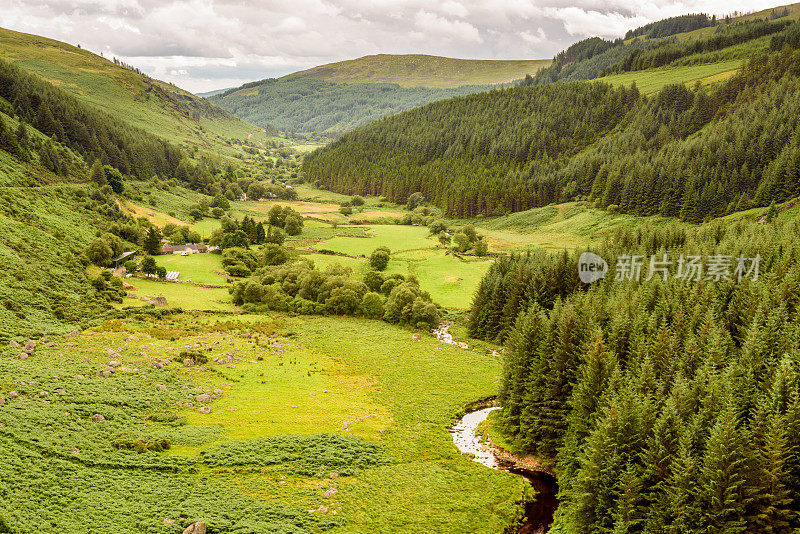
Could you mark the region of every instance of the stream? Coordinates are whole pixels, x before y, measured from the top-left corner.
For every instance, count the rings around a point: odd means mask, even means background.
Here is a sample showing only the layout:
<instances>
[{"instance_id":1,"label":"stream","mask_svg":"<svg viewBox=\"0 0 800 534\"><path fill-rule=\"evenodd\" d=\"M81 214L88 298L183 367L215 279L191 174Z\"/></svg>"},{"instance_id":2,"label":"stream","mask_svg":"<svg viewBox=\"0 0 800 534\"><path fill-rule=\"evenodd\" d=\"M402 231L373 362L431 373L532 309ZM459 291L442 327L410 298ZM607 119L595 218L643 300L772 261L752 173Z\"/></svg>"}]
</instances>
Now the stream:
<instances>
[{"instance_id":1,"label":"stream","mask_svg":"<svg viewBox=\"0 0 800 534\"><path fill-rule=\"evenodd\" d=\"M479 424L485 420L491 412L501 408L497 407L488 407L467 413L452 427L451 432L454 444L462 454L470 454L474 456L474 461L493 469L502 470L520 475L531 484L536 493L536 497L534 501L524 503L526 517L517 534L545 534L553 520L553 515L558 505L557 496L558 488L556 478L545 472L529 469L522 469L497 458L491 448L476 436L476 430Z\"/></svg>"}]
</instances>

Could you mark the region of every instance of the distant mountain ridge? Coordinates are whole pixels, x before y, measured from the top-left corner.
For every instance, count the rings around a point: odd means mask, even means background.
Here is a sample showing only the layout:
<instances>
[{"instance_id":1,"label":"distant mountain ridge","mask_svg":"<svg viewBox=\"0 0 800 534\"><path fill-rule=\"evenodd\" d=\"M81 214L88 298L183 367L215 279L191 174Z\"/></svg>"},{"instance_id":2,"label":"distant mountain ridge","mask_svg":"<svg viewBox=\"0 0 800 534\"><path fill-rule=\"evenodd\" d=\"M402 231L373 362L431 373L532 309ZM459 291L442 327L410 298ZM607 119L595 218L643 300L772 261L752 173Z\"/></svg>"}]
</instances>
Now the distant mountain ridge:
<instances>
[{"instance_id":1,"label":"distant mountain ridge","mask_svg":"<svg viewBox=\"0 0 800 534\"><path fill-rule=\"evenodd\" d=\"M377 54L364 56L359 58L326 64L288 75L286 78L312 78L337 83L384 83L397 84L403 87L454 88L469 85L488 85L508 83L534 73L551 63L550 59L524 60L496 60L460 59L421 54Z\"/></svg>"}]
</instances>

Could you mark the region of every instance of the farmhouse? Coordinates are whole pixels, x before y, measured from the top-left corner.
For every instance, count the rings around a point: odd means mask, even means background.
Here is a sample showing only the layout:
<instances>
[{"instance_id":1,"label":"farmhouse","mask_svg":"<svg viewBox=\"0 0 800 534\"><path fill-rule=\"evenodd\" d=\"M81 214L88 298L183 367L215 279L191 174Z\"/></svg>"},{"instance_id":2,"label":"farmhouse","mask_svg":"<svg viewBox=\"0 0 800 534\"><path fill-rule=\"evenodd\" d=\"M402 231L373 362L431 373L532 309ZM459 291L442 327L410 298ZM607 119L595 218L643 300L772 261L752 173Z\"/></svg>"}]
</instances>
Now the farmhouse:
<instances>
[{"instance_id":1,"label":"farmhouse","mask_svg":"<svg viewBox=\"0 0 800 534\"><path fill-rule=\"evenodd\" d=\"M164 244L162 248L162 254L188 255L198 253L204 253L208 250L206 245L190 243L191 244L179 245L172 245Z\"/></svg>"},{"instance_id":2,"label":"farmhouse","mask_svg":"<svg viewBox=\"0 0 800 534\"><path fill-rule=\"evenodd\" d=\"M117 268L121 265L130 260L135 259L137 252L135 251L127 251L112 259L113 268Z\"/></svg>"}]
</instances>

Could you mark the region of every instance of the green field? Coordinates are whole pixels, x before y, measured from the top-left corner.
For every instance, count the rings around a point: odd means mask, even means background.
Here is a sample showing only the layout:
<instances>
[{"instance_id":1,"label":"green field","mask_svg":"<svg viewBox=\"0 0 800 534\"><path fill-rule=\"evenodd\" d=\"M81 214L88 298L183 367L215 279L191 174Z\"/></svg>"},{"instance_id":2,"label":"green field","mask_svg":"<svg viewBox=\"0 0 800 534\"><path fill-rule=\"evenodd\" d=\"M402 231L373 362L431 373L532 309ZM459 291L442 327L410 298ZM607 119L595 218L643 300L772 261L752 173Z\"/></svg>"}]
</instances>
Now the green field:
<instances>
[{"instance_id":1,"label":"green field","mask_svg":"<svg viewBox=\"0 0 800 534\"><path fill-rule=\"evenodd\" d=\"M220 285L226 284L227 276L218 273L224 273L221 259L223 258L218 254L204 253L184 256L178 255L162 255L156 256L156 260L159 266L163 266L169 271L176 271L180 272L179 280L203 284Z\"/></svg>"},{"instance_id":2,"label":"green field","mask_svg":"<svg viewBox=\"0 0 800 534\"><path fill-rule=\"evenodd\" d=\"M121 307L130 306L144 306L150 303L139 299L140 297L157 296L165 296L168 307L177 307L187 310L211 310L230 311L234 310L231 298L226 288L202 288L186 283L178 283L133 278L126 280L137 289L128 293L134 294L137 298L124 298Z\"/></svg>"},{"instance_id":3,"label":"green field","mask_svg":"<svg viewBox=\"0 0 800 534\"><path fill-rule=\"evenodd\" d=\"M467 85L479 85L505 83L524 78L526 74L534 74L540 69L549 65L552 60L480 60L458 59L427 55L415 54L401 55L379 54L323 65L289 75L288 77L314 78L337 83L395 83L405 87L415 87L452 88Z\"/></svg>"},{"instance_id":4,"label":"green field","mask_svg":"<svg viewBox=\"0 0 800 534\"><path fill-rule=\"evenodd\" d=\"M645 94L655 93L668 84L680 83L691 85L698 81L705 85L721 81L734 74L741 66L744 60L734 59L716 63L686 66L670 67L622 73L599 78L599 80L613 85L630 85L634 83L641 92Z\"/></svg>"},{"instance_id":5,"label":"green field","mask_svg":"<svg viewBox=\"0 0 800 534\"><path fill-rule=\"evenodd\" d=\"M185 315L157 320L148 318L111 321L76 338L54 338L57 348L43 348L27 361L0 358L0 392L6 397L13 386L21 396L0 406L0 419L9 425L0 429L0 461L4 474L4 520L13 531L80 531L88 521L96 533L118 532L119 525L137 525L141 532L176 533L195 521L206 521L211 531L249 525L248 532L419 533L460 532L465 524L475 533L499 533L517 517L525 481L513 475L485 468L458 454L446 429L465 404L496 391L501 363L485 353L453 348L429 338L414 342L409 331L376 321L341 318ZM294 460L277 463L259 447L266 441L292 446L307 438L313 445ZM204 345L209 364L187 368L177 363L153 368L153 361L169 361L186 347ZM156 439L172 442L170 451L141 453L112 447L110 443L148 443ZM108 378L97 377L91 368L106 361L107 348L115 348L121 366ZM198 412L196 395L218 391L209 415ZM106 422L92 423L91 413L104 414ZM32 473L59 473L28 482ZM37 386L14 385L35 379ZM51 403L39 392L52 391ZM265 463L248 463L248 455ZM165 473L153 466L172 466ZM145 422L152 413L160 418Z\"/></svg>"},{"instance_id":6,"label":"green field","mask_svg":"<svg viewBox=\"0 0 800 534\"><path fill-rule=\"evenodd\" d=\"M367 227L350 227L342 228L342 233L350 233L365 228L369 238L351 237L335 237L315 246L316 250L325 249L357 256L361 255L368 256L377 248L383 246L387 247L393 252L425 248L432 248L438 244L434 239L429 237L427 227L395 225L374 225Z\"/></svg>"}]
</instances>

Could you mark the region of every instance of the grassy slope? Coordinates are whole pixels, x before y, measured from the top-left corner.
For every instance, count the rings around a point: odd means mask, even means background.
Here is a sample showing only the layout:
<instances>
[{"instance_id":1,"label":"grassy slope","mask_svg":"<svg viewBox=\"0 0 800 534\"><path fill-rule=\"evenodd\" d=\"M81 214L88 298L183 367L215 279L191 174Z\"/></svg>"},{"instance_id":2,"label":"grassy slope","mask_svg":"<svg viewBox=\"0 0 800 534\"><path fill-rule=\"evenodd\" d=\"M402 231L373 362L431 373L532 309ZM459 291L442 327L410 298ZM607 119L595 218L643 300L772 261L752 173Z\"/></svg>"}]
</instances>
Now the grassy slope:
<instances>
[{"instance_id":1,"label":"grassy slope","mask_svg":"<svg viewBox=\"0 0 800 534\"><path fill-rule=\"evenodd\" d=\"M523 78L550 64L551 60L480 60L458 59L418 54L397 55L387 54L378 54L319 66L292 74L287 77L309 77L337 83L395 83L405 87L415 87L452 88L467 85L478 85L506 83Z\"/></svg>"},{"instance_id":2,"label":"grassy slope","mask_svg":"<svg viewBox=\"0 0 800 534\"><path fill-rule=\"evenodd\" d=\"M0 394L8 401L0 409L0 466L4 474L0 484L5 500L0 515L14 532L86 532L86 525L99 534L130 530L152 533L180 533L191 521L208 521L212 531L232 531L235 524L246 532L425 533L453 532L500 533L518 512L514 502L522 496L524 482L518 477L483 467L458 454L446 429L465 404L496 391L501 362L485 353L458 349L425 337L417 343L405 329L374 321L342 318L181 315L158 320L147 318L108 322L90 335L54 340L59 347L41 349L28 361L11 360L9 349L0 348ZM209 468L200 464L196 475L187 469L199 459L197 452L232 441L279 435L307 435L322 432L358 437L378 445L391 463L361 470L355 476L323 477L293 473L289 465ZM204 368L185 368L173 362L163 369L150 366L155 358L169 359L198 342L207 344L209 358L241 358L232 365L210 363ZM111 448L110 442L120 438L167 438L173 443L172 451L138 453ZM93 372L107 360L106 348L118 350L122 364L136 371L117 371L107 380ZM221 398L211 403L211 415L197 412L196 394L220 388ZM144 422L146 414L172 412L188 418L188 425ZM93 424L91 413L103 413L108 421ZM177 465L177 473L159 472L157 466ZM339 513L308 513L322 505ZM9 399L10 390L20 390L20 399ZM313 460L325 451L309 451ZM174 525L164 524L164 518L177 520ZM40 398L39 391L50 391L49 397Z\"/></svg>"},{"instance_id":3,"label":"grassy slope","mask_svg":"<svg viewBox=\"0 0 800 534\"><path fill-rule=\"evenodd\" d=\"M0 28L0 59L11 61L18 66L34 73L57 86L70 92L80 99L126 122L176 143L185 143L206 148L225 148L225 138L245 138L255 127L200 99L174 86L157 80L149 79L90 52L55 40Z\"/></svg>"}]
</instances>

